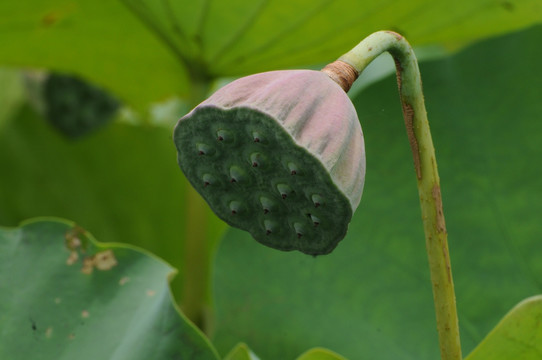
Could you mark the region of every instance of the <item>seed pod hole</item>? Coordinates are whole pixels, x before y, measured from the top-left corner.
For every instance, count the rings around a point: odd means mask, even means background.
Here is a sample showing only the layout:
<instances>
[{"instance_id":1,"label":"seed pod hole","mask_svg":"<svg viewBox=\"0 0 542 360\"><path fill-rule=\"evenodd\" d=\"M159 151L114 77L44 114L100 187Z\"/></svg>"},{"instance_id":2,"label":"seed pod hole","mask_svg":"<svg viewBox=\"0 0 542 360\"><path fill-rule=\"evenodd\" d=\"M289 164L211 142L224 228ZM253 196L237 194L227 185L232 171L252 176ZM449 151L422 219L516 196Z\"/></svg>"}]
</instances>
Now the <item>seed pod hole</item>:
<instances>
[{"instance_id":1,"label":"seed pod hole","mask_svg":"<svg viewBox=\"0 0 542 360\"><path fill-rule=\"evenodd\" d=\"M274 201L265 196L261 196L259 199L261 205L264 213L265 214L269 213L269 212L275 208L275 204Z\"/></svg>"},{"instance_id":2,"label":"seed pod hole","mask_svg":"<svg viewBox=\"0 0 542 360\"><path fill-rule=\"evenodd\" d=\"M284 199L285 199L293 194L293 192L290 186L286 184L277 184L277 189L279 192L283 200Z\"/></svg>"},{"instance_id":3,"label":"seed pod hole","mask_svg":"<svg viewBox=\"0 0 542 360\"><path fill-rule=\"evenodd\" d=\"M288 169L290 170L290 174L292 175L296 175L298 173L298 169L297 165L292 162L289 162L288 165Z\"/></svg>"},{"instance_id":4,"label":"seed pod hole","mask_svg":"<svg viewBox=\"0 0 542 360\"><path fill-rule=\"evenodd\" d=\"M233 141L233 133L227 130L221 129L217 131L217 140L221 142L228 143L234 142Z\"/></svg>"},{"instance_id":5,"label":"seed pod hole","mask_svg":"<svg viewBox=\"0 0 542 360\"><path fill-rule=\"evenodd\" d=\"M202 178L204 185L204 187L206 187L214 183L215 182L215 178L210 174L204 174Z\"/></svg>"},{"instance_id":6,"label":"seed pod hole","mask_svg":"<svg viewBox=\"0 0 542 360\"><path fill-rule=\"evenodd\" d=\"M255 131L255 132L252 133L253 139L254 142L257 143L261 142L261 135L260 133Z\"/></svg>"},{"instance_id":7,"label":"seed pod hole","mask_svg":"<svg viewBox=\"0 0 542 360\"><path fill-rule=\"evenodd\" d=\"M277 226L275 221L269 220L265 220L264 222L264 226L266 234L267 235L269 235L275 231Z\"/></svg>"},{"instance_id":8,"label":"seed pod hole","mask_svg":"<svg viewBox=\"0 0 542 360\"><path fill-rule=\"evenodd\" d=\"M298 223L297 222L293 225L297 235L297 238L300 239L303 235L305 233L305 229L303 225L304 224Z\"/></svg>"},{"instance_id":9,"label":"seed pod hole","mask_svg":"<svg viewBox=\"0 0 542 360\"><path fill-rule=\"evenodd\" d=\"M239 213L241 209L241 202L237 201L234 200L229 203L229 207L232 215L235 215Z\"/></svg>"},{"instance_id":10,"label":"seed pod hole","mask_svg":"<svg viewBox=\"0 0 542 360\"><path fill-rule=\"evenodd\" d=\"M320 195L316 194L313 194L311 198L314 205L317 208L322 205L324 204L324 200Z\"/></svg>"},{"instance_id":11,"label":"seed pod hole","mask_svg":"<svg viewBox=\"0 0 542 360\"><path fill-rule=\"evenodd\" d=\"M252 167L256 167L261 166L262 159L262 155L259 153L253 153L250 155L250 159L252 166Z\"/></svg>"},{"instance_id":12,"label":"seed pod hole","mask_svg":"<svg viewBox=\"0 0 542 360\"><path fill-rule=\"evenodd\" d=\"M196 147L198 154L198 155L202 156L203 155L211 155L215 152L213 148L207 144L201 143L196 143Z\"/></svg>"},{"instance_id":13,"label":"seed pod hole","mask_svg":"<svg viewBox=\"0 0 542 360\"><path fill-rule=\"evenodd\" d=\"M233 183L242 181L246 178L245 173L240 167L236 166L231 166L230 169L229 173L230 177L230 182Z\"/></svg>"}]
</instances>

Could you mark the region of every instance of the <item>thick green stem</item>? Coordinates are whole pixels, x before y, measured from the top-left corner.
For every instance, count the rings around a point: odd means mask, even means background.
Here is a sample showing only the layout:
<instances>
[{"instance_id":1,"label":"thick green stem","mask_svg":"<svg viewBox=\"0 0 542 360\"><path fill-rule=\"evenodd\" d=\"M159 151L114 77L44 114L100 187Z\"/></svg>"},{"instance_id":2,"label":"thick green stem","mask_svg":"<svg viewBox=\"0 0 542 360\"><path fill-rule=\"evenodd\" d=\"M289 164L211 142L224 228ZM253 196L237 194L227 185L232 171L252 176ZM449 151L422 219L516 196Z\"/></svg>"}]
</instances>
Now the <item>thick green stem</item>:
<instances>
[{"instance_id":1,"label":"thick green stem","mask_svg":"<svg viewBox=\"0 0 542 360\"><path fill-rule=\"evenodd\" d=\"M184 245L182 291L180 304L184 314L195 324L200 328L205 331L206 317L207 309L209 305L209 283L211 262L209 257L210 253L209 245L205 235L206 221L207 216L206 205L199 195L191 187L187 187L187 191L186 206L189 211L185 230Z\"/></svg>"},{"instance_id":2,"label":"thick green stem","mask_svg":"<svg viewBox=\"0 0 542 360\"><path fill-rule=\"evenodd\" d=\"M350 51L338 59L337 63L351 66L349 71L352 72L352 67L358 75L371 61L384 52L389 52L394 59L396 65L398 85L408 137L413 155L416 174L426 241L426 246L431 276L442 360L461 360L461 350L455 296L447 240L447 234L443 212L439 179L435 154L426 113L420 75L416 58L412 49L406 40L399 34L387 31L382 31L370 35Z\"/></svg>"},{"instance_id":3,"label":"thick green stem","mask_svg":"<svg viewBox=\"0 0 542 360\"><path fill-rule=\"evenodd\" d=\"M180 305L184 314L201 329L205 332L212 321L210 317L210 288L212 245L208 240L207 233L209 210L204 201L191 185L187 185L186 206L188 210L184 238L183 273ZM209 82L201 79L193 79L190 101L193 106L204 100L210 87Z\"/></svg>"}]
</instances>

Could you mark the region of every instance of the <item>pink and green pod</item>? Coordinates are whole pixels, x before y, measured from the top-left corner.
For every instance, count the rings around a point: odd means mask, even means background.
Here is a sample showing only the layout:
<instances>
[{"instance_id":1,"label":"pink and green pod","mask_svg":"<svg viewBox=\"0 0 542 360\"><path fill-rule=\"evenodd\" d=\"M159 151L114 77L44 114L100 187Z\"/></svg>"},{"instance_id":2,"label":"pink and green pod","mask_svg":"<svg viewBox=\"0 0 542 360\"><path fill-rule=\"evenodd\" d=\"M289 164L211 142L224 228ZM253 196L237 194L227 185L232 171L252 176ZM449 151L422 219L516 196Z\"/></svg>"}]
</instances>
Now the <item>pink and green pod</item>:
<instances>
[{"instance_id":1,"label":"pink and green pod","mask_svg":"<svg viewBox=\"0 0 542 360\"><path fill-rule=\"evenodd\" d=\"M306 254L317 255L330 253L344 237L353 213L360 202L365 176L365 155L363 135L354 106L342 88L323 72L308 70L269 71L241 78L223 87L181 119L174 129L174 139L178 152L178 163L192 185L221 219L233 226L247 231L260 243L281 250L298 250Z\"/></svg>"}]
</instances>

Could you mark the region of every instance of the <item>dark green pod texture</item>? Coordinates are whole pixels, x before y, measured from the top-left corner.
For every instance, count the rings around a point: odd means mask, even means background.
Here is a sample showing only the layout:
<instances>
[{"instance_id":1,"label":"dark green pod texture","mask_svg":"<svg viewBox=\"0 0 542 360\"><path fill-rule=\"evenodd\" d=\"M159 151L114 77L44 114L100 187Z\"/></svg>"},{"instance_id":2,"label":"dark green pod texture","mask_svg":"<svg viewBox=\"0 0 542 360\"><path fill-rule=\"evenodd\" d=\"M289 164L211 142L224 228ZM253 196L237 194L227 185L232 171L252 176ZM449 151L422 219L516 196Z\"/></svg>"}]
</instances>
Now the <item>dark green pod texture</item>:
<instances>
[{"instance_id":1,"label":"dark green pod texture","mask_svg":"<svg viewBox=\"0 0 542 360\"><path fill-rule=\"evenodd\" d=\"M179 121L174 131L174 139L178 152L178 162L186 177L218 216L230 225L247 231L260 243L283 251L297 250L310 255L326 254L332 251L344 237L353 213L360 202L365 174L365 156L363 135L355 109L345 92L324 73L310 70L290 70L263 73L241 78L220 89Z\"/></svg>"},{"instance_id":2,"label":"dark green pod texture","mask_svg":"<svg viewBox=\"0 0 542 360\"><path fill-rule=\"evenodd\" d=\"M67 137L72 138L76 138L84 136L103 126L112 119L119 107L119 102L105 91L76 77L57 73L51 73L46 79L44 85L43 93L45 104L45 115L50 124Z\"/></svg>"}]
</instances>

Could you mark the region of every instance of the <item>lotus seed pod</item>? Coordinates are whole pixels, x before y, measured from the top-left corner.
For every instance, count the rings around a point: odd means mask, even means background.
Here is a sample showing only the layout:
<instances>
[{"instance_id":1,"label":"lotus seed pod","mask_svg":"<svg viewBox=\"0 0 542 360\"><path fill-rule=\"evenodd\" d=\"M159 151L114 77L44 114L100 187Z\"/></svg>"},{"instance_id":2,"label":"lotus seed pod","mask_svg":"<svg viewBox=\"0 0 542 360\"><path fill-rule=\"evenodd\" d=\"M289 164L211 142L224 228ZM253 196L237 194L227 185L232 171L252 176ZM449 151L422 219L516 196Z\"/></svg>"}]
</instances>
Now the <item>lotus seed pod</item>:
<instances>
[{"instance_id":1,"label":"lotus seed pod","mask_svg":"<svg viewBox=\"0 0 542 360\"><path fill-rule=\"evenodd\" d=\"M322 72L309 70L288 70L267 72L245 77L226 85L179 120L174 132L174 139L178 152L178 162L186 177L218 216L230 225L247 231L260 243L281 250L298 250L307 254L316 255L330 253L345 235L353 213L360 202L365 176L365 156L363 135L354 106L342 88Z\"/></svg>"},{"instance_id":2,"label":"lotus seed pod","mask_svg":"<svg viewBox=\"0 0 542 360\"><path fill-rule=\"evenodd\" d=\"M112 120L120 105L118 101L104 90L73 76L55 73L51 73L46 79L43 85L43 94L45 102L45 117L56 129L69 138L77 138L91 133Z\"/></svg>"}]
</instances>

